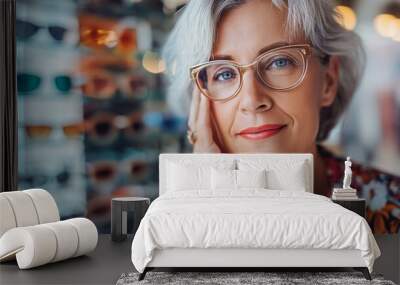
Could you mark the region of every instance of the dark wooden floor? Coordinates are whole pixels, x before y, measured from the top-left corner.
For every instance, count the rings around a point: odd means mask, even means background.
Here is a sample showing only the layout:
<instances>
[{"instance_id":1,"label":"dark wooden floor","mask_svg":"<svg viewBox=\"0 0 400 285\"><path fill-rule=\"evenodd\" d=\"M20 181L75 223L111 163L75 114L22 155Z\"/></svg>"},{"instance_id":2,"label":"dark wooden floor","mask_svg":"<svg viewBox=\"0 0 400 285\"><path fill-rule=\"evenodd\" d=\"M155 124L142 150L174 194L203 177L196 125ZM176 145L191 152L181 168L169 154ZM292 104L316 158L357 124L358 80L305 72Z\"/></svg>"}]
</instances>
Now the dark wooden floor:
<instances>
[{"instance_id":1,"label":"dark wooden floor","mask_svg":"<svg viewBox=\"0 0 400 285\"><path fill-rule=\"evenodd\" d=\"M19 270L16 261L4 263L0 264L0 285L33 284L115 284L122 273L131 272L135 270L131 261L130 255L131 251L132 235L126 241L117 243L111 241L110 235L99 235L99 240L96 250L86 256L83 256L26 270Z\"/></svg>"},{"instance_id":2,"label":"dark wooden floor","mask_svg":"<svg viewBox=\"0 0 400 285\"><path fill-rule=\"evenodd\" d=\"M0 285L13 284L115 284L122 273L131 272L135 271L131 261L131 243L134 236L130 236L126 241L119 243L112 242L109 235L100 235L98 245L95 251L88 255L28 270L19 270L16 262L0 263ZM400 240L398 235L376 237L382 252L382 256L376 262L374 273L384 273L386 279L392 280L396 283L398 283L400 251ZM353 270L348 268L318 268L308 269L298 268L271 268L270 271L303 271L322 271ZM381 242L382 238L389 239L394 242ZM182 270L194 270L192 269L179 269ZM203 268L198 270L207 270Z\"/></svg>"}]
</instances>

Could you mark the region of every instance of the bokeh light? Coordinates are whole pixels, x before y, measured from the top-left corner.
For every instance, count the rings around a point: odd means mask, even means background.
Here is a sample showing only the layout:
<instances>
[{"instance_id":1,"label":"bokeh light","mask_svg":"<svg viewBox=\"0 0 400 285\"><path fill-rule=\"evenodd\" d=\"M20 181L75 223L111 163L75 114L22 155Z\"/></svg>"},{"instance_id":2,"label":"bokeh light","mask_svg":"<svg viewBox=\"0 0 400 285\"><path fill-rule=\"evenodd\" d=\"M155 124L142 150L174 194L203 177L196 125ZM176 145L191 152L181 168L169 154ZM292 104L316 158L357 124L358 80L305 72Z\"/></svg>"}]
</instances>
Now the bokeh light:
<instances>
[{"instance_id":1,"label":"bokeh light","mask_svg":"<svg viewBox=\"0 0 400 285\"><path fill-rule=\"evenodd\" d=\"M384 13L376 16L374 20L374 27L378 34L384 37L394 37L399 30L400 29L400 25L398 22L399 19L395 17L395 16L391 14Z\"/></svg>"},{"instance_id":2,"label":"bokeh light","mask_svg":"<svg viewBox=\"0 0 400 285\"><path fill-rule=\"evenodd\" d=\"M350 7L342 5L340 5L336 7L336 11L342 16L336 19L342 26L348 30L353 30L355 27L357 22L357 18L355 12Z\"/></svg>"},{"instance_id":3,"label":"bokeh light","mask_svg":"<svg viewBox=\"0 0 400 285\"><path fill-rule=\"evenodd\" d=\"M150 51L146 51L144 54L142 63L144 68L149 72L154 74L161 73L165 70L165 64L164 60L160 58L160 57L157 53Z\"/></svg>"}]
</instances>

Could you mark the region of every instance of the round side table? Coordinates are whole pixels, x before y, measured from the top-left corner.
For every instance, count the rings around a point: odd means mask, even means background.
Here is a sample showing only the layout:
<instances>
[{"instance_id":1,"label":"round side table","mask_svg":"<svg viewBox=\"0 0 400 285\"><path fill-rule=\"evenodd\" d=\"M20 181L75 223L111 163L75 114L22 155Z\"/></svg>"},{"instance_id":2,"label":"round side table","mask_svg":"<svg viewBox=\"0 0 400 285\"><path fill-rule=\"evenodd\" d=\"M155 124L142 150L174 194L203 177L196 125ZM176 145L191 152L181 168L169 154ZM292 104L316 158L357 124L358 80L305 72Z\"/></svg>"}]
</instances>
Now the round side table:
<instances>
[{"instance_id":1,"label":"round side table","mask_svg":"<svg viewBox=\"0 0 400 285\"><path fill-rule=\"evenodd\" d=\"M134 224L133 229L133 234L135 234L139 226L140 222L148 208L150 204L150 199L143 197L119 197L115 198L112 198L111 205L111 235L112 241L124 241L127 237L127 217L129 212L133 217Z\"/></svg>"}]
</instances>

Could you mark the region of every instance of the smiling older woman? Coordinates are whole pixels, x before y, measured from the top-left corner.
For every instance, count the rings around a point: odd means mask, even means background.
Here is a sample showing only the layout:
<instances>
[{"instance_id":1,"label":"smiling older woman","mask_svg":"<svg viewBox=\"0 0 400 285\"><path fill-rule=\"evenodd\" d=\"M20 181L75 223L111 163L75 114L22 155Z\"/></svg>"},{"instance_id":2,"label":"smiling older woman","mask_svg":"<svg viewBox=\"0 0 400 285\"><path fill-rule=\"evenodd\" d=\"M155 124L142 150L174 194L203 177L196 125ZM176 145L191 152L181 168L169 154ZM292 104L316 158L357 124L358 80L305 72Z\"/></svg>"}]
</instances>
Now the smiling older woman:
<instances>
[{"instance_id":1,"label":"smiling older woman","mask_svg":"<svg viewBox=\"0 0 400 285\"><path fill-rule=\"evenodd\" d=\"M188 137L193 146L194 152L263 153L313 153L315 162L314 189L317 194L330 195L333 183L331 170L327 165L333 156L317 144L326 139L347 106L361 78L364 69L365 55L360 39L356 34L345 29L338 23L333 1L318 0L192 0L179 13L179 18L163 49L163 57L167 63L169 80L168 99L172 108L179 113L189 110ZM342 163L338 157L337 163Z\"/></svg>"}]
</instances>

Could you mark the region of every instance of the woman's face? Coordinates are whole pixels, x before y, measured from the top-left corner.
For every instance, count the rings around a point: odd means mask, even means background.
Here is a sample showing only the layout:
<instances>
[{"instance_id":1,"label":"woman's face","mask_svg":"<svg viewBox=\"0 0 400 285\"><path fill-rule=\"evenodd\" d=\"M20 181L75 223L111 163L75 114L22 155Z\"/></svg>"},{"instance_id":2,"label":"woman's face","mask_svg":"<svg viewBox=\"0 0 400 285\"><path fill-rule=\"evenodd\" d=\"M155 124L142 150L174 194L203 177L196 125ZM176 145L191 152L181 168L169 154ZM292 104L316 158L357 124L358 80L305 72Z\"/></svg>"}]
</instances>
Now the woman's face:
<instances>
[{"instance_id":1,"label":"woman's face","mask_svg":"<svg viewBox=\"0 0 400 285\"><path fill-rule=\"evenodd\" d=\"M218 130L223 150L231 153L254 152L313 152L318 131L320 107L331 105L336 95L338 62L336 57L332 57L328 66L322 65L318 57L310 56L308 70L302 83L294 89L287 91L279 91L271 90L260 82L254 69L247 70L243 76L243 85L238 95L229 101L223 102L212 101L211 106L212 116ZM214 58L229 56L231 60L241 64L247 64L254 61L259 51L267 46L283 43L289 44L287 35L284 31L286 13L274 7L270 1L258 0L252 0L227 12L220 20L217 30L217 36L214 44L213 53ZM300 39L295 43L307 43ZM256 130L248 128L261 127Z\"/></svg>"}]
</instances>

